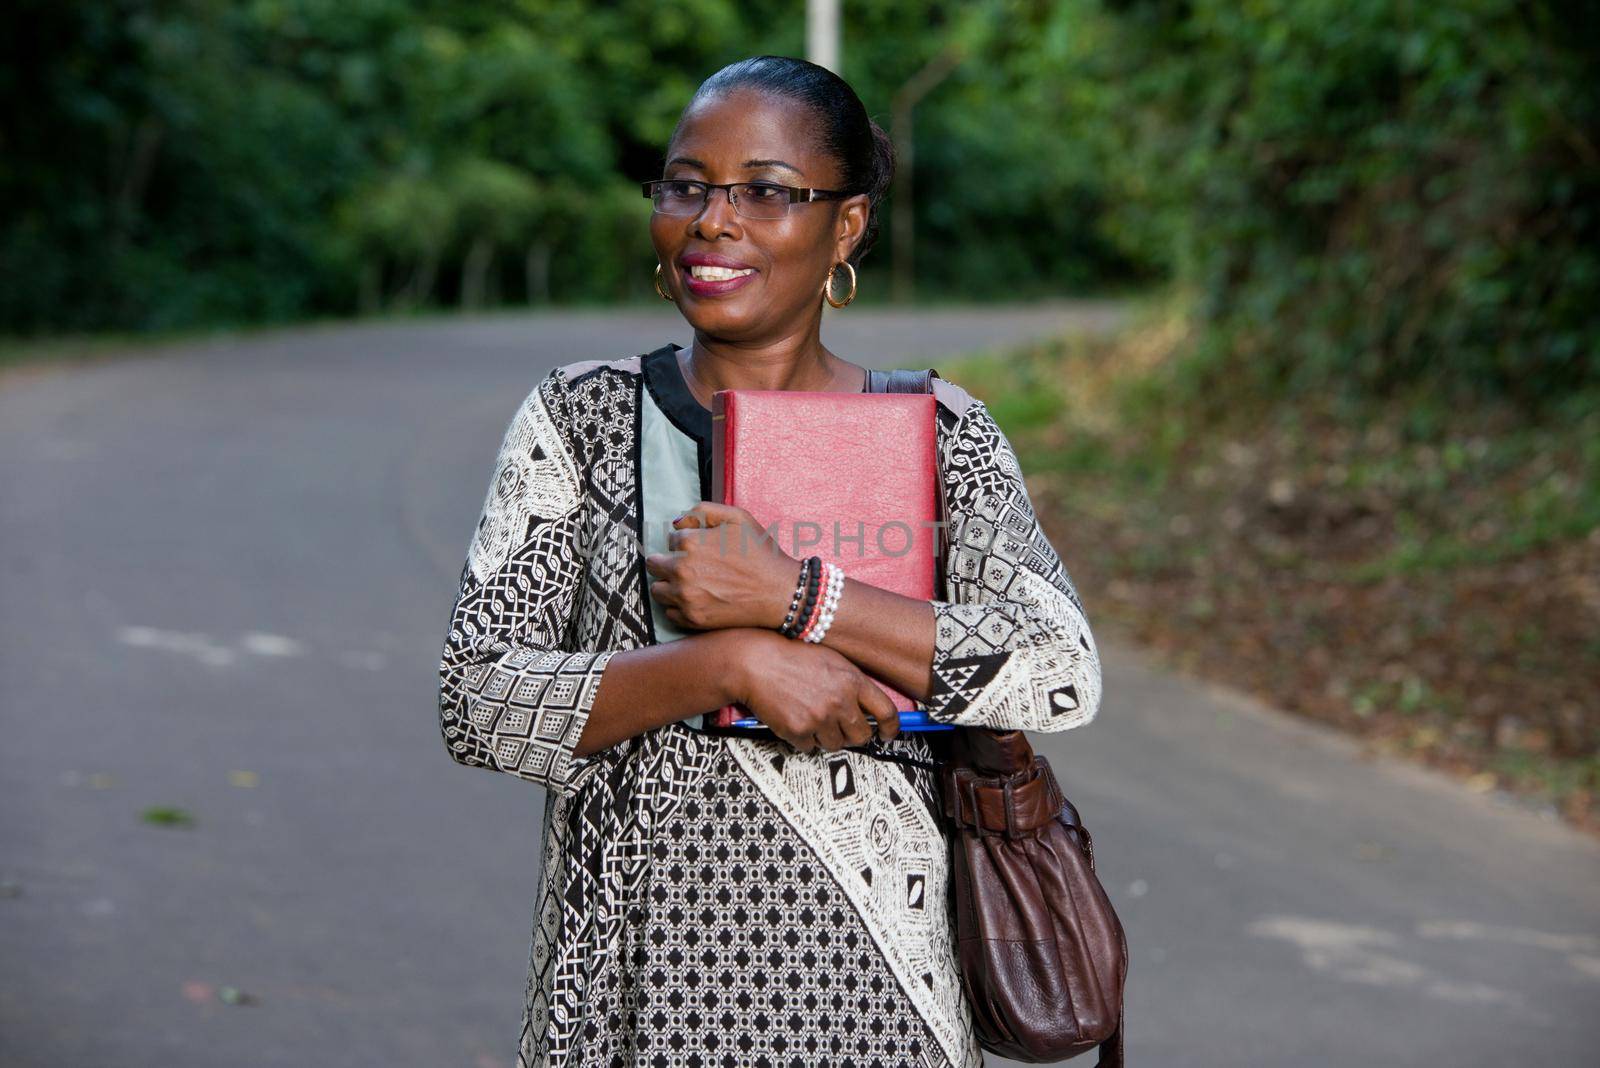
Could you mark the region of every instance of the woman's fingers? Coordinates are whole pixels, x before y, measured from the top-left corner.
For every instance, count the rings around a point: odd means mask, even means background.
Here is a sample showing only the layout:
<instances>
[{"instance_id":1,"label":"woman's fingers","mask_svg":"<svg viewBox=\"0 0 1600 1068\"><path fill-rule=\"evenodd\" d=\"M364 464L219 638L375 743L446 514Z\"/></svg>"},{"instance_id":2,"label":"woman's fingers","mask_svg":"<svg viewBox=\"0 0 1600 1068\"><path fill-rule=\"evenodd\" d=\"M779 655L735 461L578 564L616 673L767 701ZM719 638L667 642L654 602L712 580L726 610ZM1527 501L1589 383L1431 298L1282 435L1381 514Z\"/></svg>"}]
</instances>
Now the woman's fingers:
<instances>
[{"instance_id":1,"label":"woman's fingers","mask_svg":"<svg viewBox=\"0 0 1600 1068\"><path fill-rule=\"evenodd\" d=\"M876 737L885 742L899 736L900 718L894 702L882 686L835 650L803 646L768 631L755 641L751 653L759 658L746 664L749 687L742 700L776 734L800 752L815 753L865 746Z\"/></svg>"},{"instance_id":2,"label":"woman's fingers","mask_svg":"<svg viewBox=\"0 0 1600 1068\"><path fill-rule=\"evenodd\" d=\"M860 686L859 702L863 713L876 721L877 727L876 734L882 741L887 741L897 736L899 732L899 722L898 711L893 701L883 689L868 677L863 676Z\"/></svg>"},{"instance_id":3,"label":"woman's fingers","mask_svg":"<svg viewBox=\"0 0 1600 1068\"><path fill-rule=\"evenodd\" d=\"M754 552L767 538L760 528L742 524L717 524L701 529L675 529L667 532L667 547L672 553L686 554L698 551L712 552L721 556L740 555Z\"/></svg>"},{"instance_id":4,"label":"woman's fingers","mask_svg":"<svg viewBox=\"0 0 1600 1068\"><path fill-rule=\"evenodd\" d=\"M816 738L825 750L833 751L845 748L847 741L839 725L835 722L830 721L819 727L815 733Z\"/></svg>"},{"instance_id":5,"label":"woman's fingers","mask_svg":"<svg viewBox=\"0 0 1600 1068\"><path fill-rule=\"evenodd\" d=\"M754 517L745 509L735 505L703 500L698 502L678 518L682 520L692 521L693 525L706 527L747 521L754 522ZM676 519L673 525L679 525Z\"/></svg>"}]
</instances>

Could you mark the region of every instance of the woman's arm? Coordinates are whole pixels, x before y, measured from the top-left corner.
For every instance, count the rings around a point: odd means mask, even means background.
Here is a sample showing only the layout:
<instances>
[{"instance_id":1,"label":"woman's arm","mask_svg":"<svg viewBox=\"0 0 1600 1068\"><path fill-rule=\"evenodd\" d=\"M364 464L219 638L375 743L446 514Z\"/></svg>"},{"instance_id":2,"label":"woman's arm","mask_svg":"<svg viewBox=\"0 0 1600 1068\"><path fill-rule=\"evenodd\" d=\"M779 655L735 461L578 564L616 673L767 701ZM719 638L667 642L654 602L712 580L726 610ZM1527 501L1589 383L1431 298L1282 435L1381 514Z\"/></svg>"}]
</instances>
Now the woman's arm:
<instances>
[{"instance_id":1,"label":"woman's arm","mask_svg":"<svg viewBox=\"0 0 1600 1068\"><path fill-rule=\"evenodd\" d=\"M606 667L616 651L571 650L565 643L586 564L579 552L582 492L575 454L562 429L568 420L566 382L555 370L528 395L508 426L462 572L440 663L439 726L447 750L457 763L504 772L558 791L573 791L598 768L599 760L574 753Z\"/></svg>"},{"instance_id":2,"label":"woman's arm","mask_svg":"<svg viewBox=\"0 0 1600 1068\"><path fill-rule=\"evenodd\" d=\"M764 628L739 627L710 631L651 646L619 652L608 665L575 753L582 755L616 745L653 728L739 701L779 736L802 750L867 744L874 732L865 715L876 716L883 739L893 738L898 729L893 702L847 658L820 645L798 643Z\"/></svg>"},{"instance_id":3,"label":"woman's arm","mask_svg":"<svg viewBox=\"0 0 1600 1068\"><path fill-rule=\"evenodd\" d=\"M831 624L819 644L836 650L866 672L913 700L926 703L930 693L930 666L935 644L935 602L908 597L850 578L847 574Z\"/></svg>"},{"instance_id":4,"label":"woman's arm","mask_svg":"<svg viewBox=\"0 0 1600 1068\"><path fill-rule=\"evenodd\" d=\"M941 462L952 527L946 563L948 601L920 601L847 579L833 622L823 640L867 672L910 697L925 702L931 719L964 725L1056 732L1085 724L1096 716L1102 691L1098 653L1084 610L1065 568L1038 521L1012 446L984 404L975 399L950 437Z\"/></svg>"},{"instance_id":5,"label":"woman's arm","mask_svg":"<svg viewBox=\"0 0 1600 1068\"><path fill-rule=\"evenodd\" d=\"M446 748L458 763L512 774L561 793L575 793L606 765L622 760L645 731L743 701L779 733L804 747L814 739L832 748L864 741L869 732L861 709L892 714L888 701L845 657L815 646L804 649L764 628L727 628L631 650L575 650L569 645L573 613L587 565L579 550L582 496L578 454L565 429L571 426L566 381L557 370L529 394L506 431L461 577L440 664L439 723Z\"/></svg>"},{"instance_id":6,"label":"woman's arm","mask_svg":"<svg viewBox=\"0 0 1600 1068\"><path fill-rule=\"evenodd\" d=\"M746 661L746 630L734 628L695 634L666 642L617 652L607 667L582 734L573 750L580 758L607 749L654 728L718 709L742 698L741 670Z\"/></svg>"},{"instance_id":7,"label":"woman's arm","mask_svg":"<svg viewBox=\"0 0 1600 1068\"><path fill-rule=\"evenodd\" d=\"M1038 521L1013 448L983 402L975 400L967 409L945 455L944 476L952 526L947 562L947 601L932 601L936 626L928 708L931 719L964 725L1052 732L1083 726L1096 716L1101 700L1101 664L1086 613L1067 571Z\"/></svg>"},{"instance_id":8,"label":"woman's arm","mask_svg":"<svg viewBox=\"0 0 1600 1068\"><path fill-rule=\"evenodd\" d=\"M909 598L847 577L832 622L820 645L927 707L930 718L954 724L1053 731L1085 724L1097 714L1101 688L1098 655L1084 610L1066 570L1038 522L1012 446L982 401L973 400L941 445L942 478L952 526L946 555L947 601ZM770 543L753 517L737 507L702 501L678 520L668 542L673 551L646 557L652 596L663 602L675 624L706 630L755 628L775 632L791 599L797 563Z\"/></svg>"},{"instance_id":9,"label":"woman's arm","mask_svg":"<svg viewBox=\"0 0 1600 1068\"><path fill-rule=\"evenodd\" d=\"M653 576L649 594L663 605L667 618L679 626L711 634L727 628L777 633L790 610L800 563L778 547L752 515L740 507L702 500L677 519L668 537L669 551L645 557L647 572ZM907 597L846 577L832 622L822 643L795 643L797 649L827 646L918 701L926 697L934 632L931 602Z\"/></svg>"}]
</instances>

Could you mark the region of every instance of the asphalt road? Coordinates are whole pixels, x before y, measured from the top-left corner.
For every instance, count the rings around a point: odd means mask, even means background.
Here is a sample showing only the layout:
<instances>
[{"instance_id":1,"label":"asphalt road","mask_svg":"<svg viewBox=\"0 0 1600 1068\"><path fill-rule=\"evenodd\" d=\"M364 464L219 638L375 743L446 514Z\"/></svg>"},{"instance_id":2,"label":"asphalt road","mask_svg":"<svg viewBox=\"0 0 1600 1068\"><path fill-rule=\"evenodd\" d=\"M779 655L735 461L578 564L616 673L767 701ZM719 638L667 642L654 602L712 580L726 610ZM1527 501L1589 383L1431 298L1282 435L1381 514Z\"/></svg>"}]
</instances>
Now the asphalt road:
<instances>
[{"instance_id":1,"label":"asphalt road","mask_svg":"<svg viewBox=\"0 0 1600 1068\"><path fill-rule=\"evenodd\" d=\"M451 763L436 731L436 667L456 578L502 431L523 396L554 363L643 352L689 332L671 309L294 330L0 375L0 1063L8 1067L511 1066L523 993L542 798L529 783ZM1149 667L1136 652L1103 640L1107 697L1095 724L1039 740L1096 837L1099 868L1129 931L1128 1049L1133 1066L1584 1065L1600 1062L1600 846L1536 813L1389 760L1365 761L1342 736ZM967 347L1113 321L1114 308L1071 305L1029 310L829 316L828 344L864 364L933 363ZM141 818L154 805L187 810L194 824L168 827Z\"/></svg>"}]
</instances>

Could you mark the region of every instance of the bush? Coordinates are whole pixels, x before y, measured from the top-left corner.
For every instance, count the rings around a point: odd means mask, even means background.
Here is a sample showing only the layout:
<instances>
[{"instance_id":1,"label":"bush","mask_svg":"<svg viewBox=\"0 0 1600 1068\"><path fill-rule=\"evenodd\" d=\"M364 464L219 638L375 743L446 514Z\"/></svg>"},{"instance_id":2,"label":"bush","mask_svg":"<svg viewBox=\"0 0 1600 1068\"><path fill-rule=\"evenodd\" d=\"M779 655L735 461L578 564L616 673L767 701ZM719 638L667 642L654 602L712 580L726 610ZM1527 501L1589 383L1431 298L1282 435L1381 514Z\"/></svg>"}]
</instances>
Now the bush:
<instances>
[{"instance_id":1,"label":"bush","mask_svg":"<svg viewBox=\"0 0 1600 1068\"><path fill-rule=\"evenodd\" d=\"M1068 65L1099 90L1079 94L1081 128L1095 140L1113 189L1127 194L1114 201L1104 225L1129 251L1169 266L1209 328L1198 351L1201 391L1219 395L1249 382L1270 393L1334 389L1379 395L1418 381L1435 386L1444 398L1505 395L1533 409L1600 379L1600 83L1600 22L1589 5L1499 0L1422 3L1391 0L1111 0L1062 6Z\"/></svg>"}]
</instances>

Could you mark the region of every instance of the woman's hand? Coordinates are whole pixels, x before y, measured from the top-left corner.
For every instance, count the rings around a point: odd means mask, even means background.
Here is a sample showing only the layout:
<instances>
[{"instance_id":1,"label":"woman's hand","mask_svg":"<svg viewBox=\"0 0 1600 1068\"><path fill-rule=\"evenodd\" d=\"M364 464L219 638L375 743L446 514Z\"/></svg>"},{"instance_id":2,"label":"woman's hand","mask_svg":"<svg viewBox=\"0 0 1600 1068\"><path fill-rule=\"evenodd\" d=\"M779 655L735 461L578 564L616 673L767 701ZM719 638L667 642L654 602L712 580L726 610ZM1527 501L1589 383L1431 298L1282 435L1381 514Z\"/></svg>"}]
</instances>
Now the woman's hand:
<instances>
[{"instance_id":1,"label":"woman's hand","mask_svg":"<svg viewBox=\"0 0 1600 1068\"><path fill-rule=\"evenodd\" d=\"M735 698L781 738L801 751L834 750L868 744L874 733L869 715L877 720L877 736L886 742L899 734L898 711L885 691L843 655L823 646L787 638L769 631L752 631L740 648Z\"/></svg>"},{"instance_id":2,"label":"woman's hand","mask_svg":"<svg viewBox=\"0 0 1600 1068\"><path fill-rule=\"evenodd\" d=\"M737 627L757 627L775 630L782 624L799 577L800 561L783 552L752 515L741 507L702 500L675 520L668 536L668 552L646 555L646 570L657 579L649 584L650 595L663 605L666 617L676 626L704 630Z\"/></svg>"}]
</instances>

